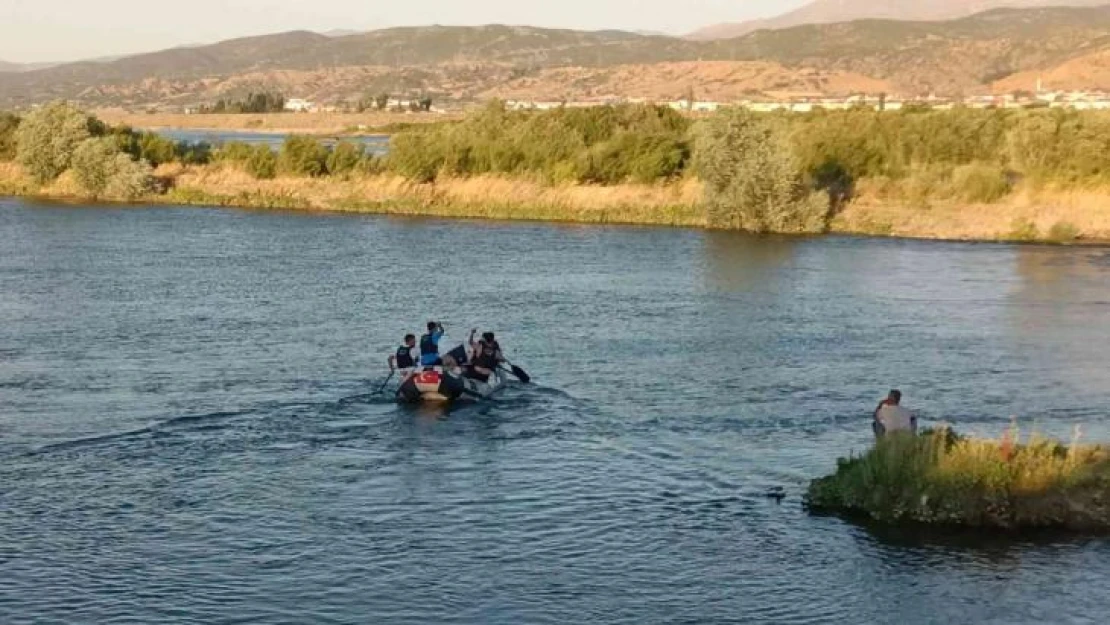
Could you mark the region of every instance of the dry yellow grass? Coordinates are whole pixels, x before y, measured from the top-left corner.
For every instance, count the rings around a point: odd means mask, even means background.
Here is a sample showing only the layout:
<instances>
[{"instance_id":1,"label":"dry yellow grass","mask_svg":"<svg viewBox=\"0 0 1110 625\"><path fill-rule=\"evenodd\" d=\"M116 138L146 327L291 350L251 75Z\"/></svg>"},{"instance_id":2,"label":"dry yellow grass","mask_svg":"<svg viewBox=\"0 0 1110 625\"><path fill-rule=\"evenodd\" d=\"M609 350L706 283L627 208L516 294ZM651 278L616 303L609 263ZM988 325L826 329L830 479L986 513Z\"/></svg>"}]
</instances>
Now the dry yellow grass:
<instances>
[{"instance_id":1,"label":"dry yellow grass","mask_svg":"<svg viewBox=\"0 0 1110 625\"><path fill-rule=\"evenodd\" d=\"M875 199L864 187L860 196L834 219L832 226L834 232L889 235L901 237L963 240L993 240L1029 238L1021 235L1035 234L1035 239L1049 239L1054 227L1071 226L1082 239L1103 241L1110 240L1110 189L1069 190L1051 189L1038 190L1020 189L996 204L972 204L956 201L949 201L922 206L914 206Z\"/></svg>"},{"instance_id":2,"label":"dry yellow grass","mask_svg":"<svg viewBox=\"0 0 1110 625\"><path fill-rule=\"evenodd\" d=\"M136 128L157 129L224 130L233 131L280 132L311 134L337 134L356 129L368 131L399 123L429 123L457 119L458 115L427 113L418 114L414 113L371 112L363 113L296 113L191 115L166 113L135 113L117 109L100 109L92 112L100 119L112 125L125 124Z\"/></svg>"},{"instance_id":3,"label":"dry yellow grass","mask_svg":"<svg viewBox=\"0 0 1110 625\"><path fill-rule=\"evenodd\" d=\"M174 176L176 186L170 197L225 204L270 205L314 210L503 219L520 219L593 223L621 223L700 227L706 225L703 213L699 208L701 184L693 180L671 185L622 185L605 187L572 185L550 186L527 180L488 176L460 179L444 179L432 184L417 184L392 175L353 177L349 179L282 177L272 180L257 180L236 168L211 166L173 171L162 169L158 174Z\"/></svg>"},{"instance_id":4,"label":"dry yellow grass","mask_svg":"<svg viewBox=\"0 0 1110 625\"><path fill-rule=\"evenodd\" d=\"M462 179L443 179L433 184L416 184L393 175L316 178L282 177L272 180L258 180L230 165L189 166L174 164L158 168L156 175L173 183L170 193L149 198L151 202L495 219L517 219L593 223L613 223L705 227L705 216L701 206L702 184L694 178L670 184L598 186L568 185L551 186L532 180L491 176ZM949 201L924 207L878 199L864 184L859 197L833 220L832 231L836 233L958 240L1009 240L1026 237L1030 225L1037 240L1051 240L1054 226L1067 225L1084 240L1110 241L1110 190L1019 190L999 203L978 205ZM0 163L0 194L81 199L82 193L69 173L43 188L31 182L16 163Z\"/></svg>"}]
</instances>

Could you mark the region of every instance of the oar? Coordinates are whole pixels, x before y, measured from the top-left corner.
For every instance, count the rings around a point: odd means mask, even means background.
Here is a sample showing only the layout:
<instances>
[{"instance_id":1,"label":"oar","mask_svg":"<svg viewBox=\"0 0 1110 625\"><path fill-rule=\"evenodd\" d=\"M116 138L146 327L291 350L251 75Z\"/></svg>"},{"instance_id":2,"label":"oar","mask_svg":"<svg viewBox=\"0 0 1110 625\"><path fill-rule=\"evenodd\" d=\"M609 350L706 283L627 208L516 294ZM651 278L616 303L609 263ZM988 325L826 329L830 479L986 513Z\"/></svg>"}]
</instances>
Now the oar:
<instances>
[{"instance_id":1,"label":"oar","mask_svg":"<svg viewBox=\"0 0 1110 625\"><path fill-rule=\"evenodd\" d=\"M505 362L511 366L511 374L523 383L526 384L530 384L531 378L526 371L510 362L507 358Z\"/></svg>"},{"instance_id":2,"label":"oar","mask_svg":"<svg viewBox=\"0 0 1110 625\"><path fill-rule=\"evenodd\" d=\"M373 395L378 395L383 393L386 387L394 376L396 370L392 370L387 378Z\"/></svg>"}]
</instances>

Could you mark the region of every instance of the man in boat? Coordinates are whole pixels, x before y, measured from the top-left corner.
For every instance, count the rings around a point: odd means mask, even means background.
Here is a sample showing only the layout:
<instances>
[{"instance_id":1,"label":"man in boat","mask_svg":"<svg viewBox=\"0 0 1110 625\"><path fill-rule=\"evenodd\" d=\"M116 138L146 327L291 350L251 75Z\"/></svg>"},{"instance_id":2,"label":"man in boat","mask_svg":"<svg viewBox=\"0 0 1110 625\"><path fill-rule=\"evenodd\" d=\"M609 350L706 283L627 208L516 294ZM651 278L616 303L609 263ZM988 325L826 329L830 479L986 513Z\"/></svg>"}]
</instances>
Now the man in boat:
<instances>
[{"instance_id":1,"label":"man in boat","mask_svg":"<svg viewBox=\"0 0 1110 625\"><path fill-rule=\"evenodd\" d=\"M389 356L388 361L391 373L400 368L402 376L402 380L406 379L411 372L416 366L416 358L412 355L416 347L416 337L412 334L408 334L404 337L402 345L398 347L395 353Z\"/></svg>"},{"instance_id":2,"label":"man in boat","mask_svg":"<svg viewBox=\"0 0 1110 625\"><path fill-rule=\"evenodd\" d=\"M420 338L420 365L423 367L442 366L443 362L439 354L439 343L444 334L444 329L442 324L434 321L429 321L427 325L427 333Z\"/></svg>"},{"instance_id":3,"label":"man in boat","mask_svg":"<svg viewBox=\"0 0 1110 625\"><path fill-rule=\"evenodd\" d=\"M501 363L505 362L500 346L496 340L493 332L484 332L481 339L475 343L476 329L472 329L469 339L472 355L470 360L471 365L467 370L467 376L482 382L487 382Z\"/></svg>"},{"instance_id":4,"label":"man in boat","mask_svg":"<svg viewBox=\"0 0 1110 625\"><path fill-rule=\"evenodd\" d=\"M877 438L896 432L907 432L916 434L917 428L917 420L909 411L901 405L902 393L898 390L892 390L884 400L877 407L873 415L873 429Z\"/></svg>"}]
</instances>

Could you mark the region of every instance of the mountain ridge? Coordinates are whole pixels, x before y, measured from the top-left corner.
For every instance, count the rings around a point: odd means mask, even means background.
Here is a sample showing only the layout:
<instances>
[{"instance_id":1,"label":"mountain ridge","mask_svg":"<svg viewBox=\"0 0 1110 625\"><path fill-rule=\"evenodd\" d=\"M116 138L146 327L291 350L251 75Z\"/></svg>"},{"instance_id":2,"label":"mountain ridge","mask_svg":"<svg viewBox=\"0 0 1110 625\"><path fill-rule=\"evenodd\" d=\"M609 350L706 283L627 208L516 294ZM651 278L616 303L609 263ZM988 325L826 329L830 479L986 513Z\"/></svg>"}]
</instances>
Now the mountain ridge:
<instances>
[{"instance_id":1,"label":"mountain ridge","mask_svg":"<svg viewBox=\"0 0 1110 625\"><path fill-rule=\"evenodd\" d=\"M686 37L693 40L708 41L738 37L763 29L779 29L812 24L827 24L854 21L864 19L882 19L900 21L946 21L1002 8L1088 7L1109 4L1110 0L870 0L815 0L803 6L775 17L739 22L714 24L689 33Z\"/></svg>"},{"instance_id":2,"label":"mountain ridge","mask_svg":"<svg viewBox=\"0 0 1110 625\"><path fill-rule=\"evenodd\" d=\"M619 98L621 85L613 76L636 76L608 70L670 64L671 69L648 72L666 83L641 86L645 93L673 93L677 99L690 89L706 95L820 89L869 91L875 88L906 95L967 93L988 89L1012 76L1028 76L1062 67L1070 74L1082 73L1082 63L1103 63L1100 51L1110 49L1110 6L1080 8L998 9L947 22L868 20L757 31L739 38L704 42L616 30L587 31L499 25L472 27L439 26L394 28L336 37L305 31L240 38L202 46L171 49L104 62L80 62L26 72L0 74L0 109L65 97L94 106L184 105L261 90L280 90L292 97L311 97L320 101L356 100L375 93L429 93L437 97L463 99L518 92L559 99L597 95L608 90ZM1104 88L1104 70L1087 73ZM676 67L689 67L689 76L673 73ZM731 69L710 63L735 63Z\"/></svg>"}]
</instances>

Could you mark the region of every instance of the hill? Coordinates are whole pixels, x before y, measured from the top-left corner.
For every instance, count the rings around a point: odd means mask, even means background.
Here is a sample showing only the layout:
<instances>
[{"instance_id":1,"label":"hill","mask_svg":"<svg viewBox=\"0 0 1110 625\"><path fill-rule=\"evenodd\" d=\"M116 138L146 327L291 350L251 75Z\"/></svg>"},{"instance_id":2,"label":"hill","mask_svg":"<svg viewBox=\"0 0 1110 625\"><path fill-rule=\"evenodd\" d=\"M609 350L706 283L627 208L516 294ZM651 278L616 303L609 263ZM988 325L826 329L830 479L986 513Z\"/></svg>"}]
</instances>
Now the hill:
<instances>
[{"instance_id":1,"label":"hill","mask_svg":"<svg viewBox=\"0 0 1110 625\"><path fill-rule=\"evenodd\" d=\"M65 97L91 106L138 106L197 103L262 90L279 90L293 97L308 97L324 102L357 98L376 93L429 93L438 98L465 99L497 94L533 94L537 97L574 99L599 95L679 97L692 87L700 97L730 99L737 93L819 90L828 93L881 90L910 95L932 92L954 94L985 90L1009 78L1025 82L1033 74L1087 76L1098 82L1085 87L1107 87L1102 70L1083 73L1086 66L1105 62L1099 53L1110 48L1110 6L1082 8L1000 9L946 22L869 20L758 31L739 38L704 42L619 31L586 32L507 26L398 28L334 37L303 31L231 40L212 45L172 49L105 62L79 62L33 71L0 74L0 109Z\"/></svg>"},{"instance_id":2,"label":"hill","mask_svg":"<svg viewBox=\"0 0 1110 625\"><path fill-rule=\"evenodd\" d=\"M900 21L936 21L956 19L999 8L1080 7L1098 6L1110 3L1110 0L873 0L816 0L800 8L773 18L743 22L712 25L691 33L687 37L694 40L710 40L736 38L761 29L779 29L812 24L824 24L853 21L863 19L882 19Z\"/></svg>"}]
</instances>

